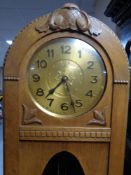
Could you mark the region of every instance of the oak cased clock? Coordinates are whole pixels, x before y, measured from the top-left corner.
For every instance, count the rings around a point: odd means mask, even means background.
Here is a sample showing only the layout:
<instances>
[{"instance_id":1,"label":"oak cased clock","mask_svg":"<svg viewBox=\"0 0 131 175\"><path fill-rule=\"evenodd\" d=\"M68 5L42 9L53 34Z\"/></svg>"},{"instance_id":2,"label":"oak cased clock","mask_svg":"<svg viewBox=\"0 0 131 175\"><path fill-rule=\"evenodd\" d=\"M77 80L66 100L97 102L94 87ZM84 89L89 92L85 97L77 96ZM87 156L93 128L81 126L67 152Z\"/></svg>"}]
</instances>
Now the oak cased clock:
<instances>
[{"instance_id":1,"label":"oak cased clock","mask_svg":"<svg viewBox=\"0 0 131 175\"><path fill-rule=\"evenodd\" d=\"M53 12L34 21L24 28L16 38L7 55L4 71L4 112L5 116L4 119L5 125L4 129L5 147L4 158L5 156L5 175L47 175L52 174L61 175L65 174L69 175L73 174L80 175L113 175L117 174L122 175L123 171L124 151L126 127L129 83L129 76L127 59L118 39L112 31L100 21L88 15L76 5L71 3L66 3L62 8L58 9Z\"/></svg>"}]
</instances>

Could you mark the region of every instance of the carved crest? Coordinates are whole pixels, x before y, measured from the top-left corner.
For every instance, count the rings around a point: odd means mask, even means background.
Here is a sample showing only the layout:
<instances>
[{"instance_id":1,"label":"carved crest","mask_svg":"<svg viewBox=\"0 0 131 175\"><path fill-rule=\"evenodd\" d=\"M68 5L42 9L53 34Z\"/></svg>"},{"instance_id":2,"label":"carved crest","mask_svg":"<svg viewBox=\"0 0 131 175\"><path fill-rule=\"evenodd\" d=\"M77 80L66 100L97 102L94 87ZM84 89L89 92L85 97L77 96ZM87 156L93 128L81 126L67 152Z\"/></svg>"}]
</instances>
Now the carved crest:
<instances>
[{"instance_id":1,"label":"carved crest","mask_svg":"<svg viewBox=\"0 0 131 175\"><path fill-rule=\"evenodd\" d=\"M42 121L37 118L36 115L37 109L33 109L29 110L27 106L24 104L22 105L23 109L23 123L24 125L33 124L40 124L41 126L42 122Z\"/></svg>"},{"instance_id":2,"label":"carved crest","mask_svg":"<svg viewBox=\"0 0 131 175\"><path fill-rule=\"evenodd\" d=\"M45 32L45 33L49 31L50 30L56 31L69 30L75 31L86 32L88 31L89 34L97 36L101 33L101 30L96 28L92 26L90 18L87 14L87 13L81 10L80 10L78 6L72 3L67 3L61 8L56 10L47 17L47 21L41 26L36 27L36 30L40 33Z\"/></svg>"}]
</instances>

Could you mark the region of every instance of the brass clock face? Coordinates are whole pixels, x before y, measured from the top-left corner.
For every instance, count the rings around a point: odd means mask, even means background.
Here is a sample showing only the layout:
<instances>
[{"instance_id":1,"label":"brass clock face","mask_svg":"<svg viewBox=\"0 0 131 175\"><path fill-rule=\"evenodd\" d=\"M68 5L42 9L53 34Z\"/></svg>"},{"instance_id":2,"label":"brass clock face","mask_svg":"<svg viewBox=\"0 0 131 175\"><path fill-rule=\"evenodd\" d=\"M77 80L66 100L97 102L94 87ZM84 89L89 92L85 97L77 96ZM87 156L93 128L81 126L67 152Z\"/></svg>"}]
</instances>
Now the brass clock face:
<instances>
[{"instance_id":1,"label":"brass clock face","mask_svg":"<svg viewBox=\"0 0 131 175\"><path fill-rule=\"evenodd\" d=\"M107 76L106 73L106 69L103 61L97 50L84 41L74 38L58 38L47 42L38 48L29 61L27 75L28 73L28 85L32 99L40 109L49 115L56 117L67 118L79 116L87 112L93 108L97 104L101 98L105 90Z\"/></svg>"}]
</instances>

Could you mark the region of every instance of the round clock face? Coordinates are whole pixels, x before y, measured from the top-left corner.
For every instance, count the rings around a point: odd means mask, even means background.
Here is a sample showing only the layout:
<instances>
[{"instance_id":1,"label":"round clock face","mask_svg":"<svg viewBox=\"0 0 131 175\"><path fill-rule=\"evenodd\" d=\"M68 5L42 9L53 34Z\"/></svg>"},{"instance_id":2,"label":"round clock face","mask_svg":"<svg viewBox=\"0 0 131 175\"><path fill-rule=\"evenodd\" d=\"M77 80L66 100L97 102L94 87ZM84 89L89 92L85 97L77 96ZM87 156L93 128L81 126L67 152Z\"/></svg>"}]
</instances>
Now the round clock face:
<instances>
[{"instance_id":1,"label":"round clock face","mask_svg":"<svg viewBox=\"0 0 131 175\"><path fill-rule=\"evenodd\" d=\"M28 85L30 92L31 96L36 104L41 110L50 115L56 117L62 117L68 118L82 115L90 110L98 103L102 96L105 90L106 82L106 69L103 61L101 57L97 51L90 45L84 41L74 38L58 38L47 42L38 48L29 61L27 75L28 73Z\"/></svg>"}]
</instances>

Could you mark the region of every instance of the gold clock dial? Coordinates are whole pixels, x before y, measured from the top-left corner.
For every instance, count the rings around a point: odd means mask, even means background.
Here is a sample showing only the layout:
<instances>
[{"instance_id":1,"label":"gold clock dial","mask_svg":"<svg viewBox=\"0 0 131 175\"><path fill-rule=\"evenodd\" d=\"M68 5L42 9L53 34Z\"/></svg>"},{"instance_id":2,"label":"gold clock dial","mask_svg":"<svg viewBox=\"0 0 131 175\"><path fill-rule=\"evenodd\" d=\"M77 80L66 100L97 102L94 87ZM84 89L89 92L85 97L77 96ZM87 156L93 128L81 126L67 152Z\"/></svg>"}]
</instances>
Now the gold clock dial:
<instances>
[{"instance_id":1,"label":"gold clock dial","mask_svg":"<svg viewBox=\"0 0 131 175\"><path fill-rule=\"evenodd\" d=\"M98 102L101 98L105 90L106 82L106 69L103 61L97 50L84 41L74 38L57 38L46 43L39 47L33 55L29 62L27 74L28 74L28 84L31 96L38 107L46 113L52 116L68 118L78 116L91 110Z\"/></svg>"}]
</instances>

